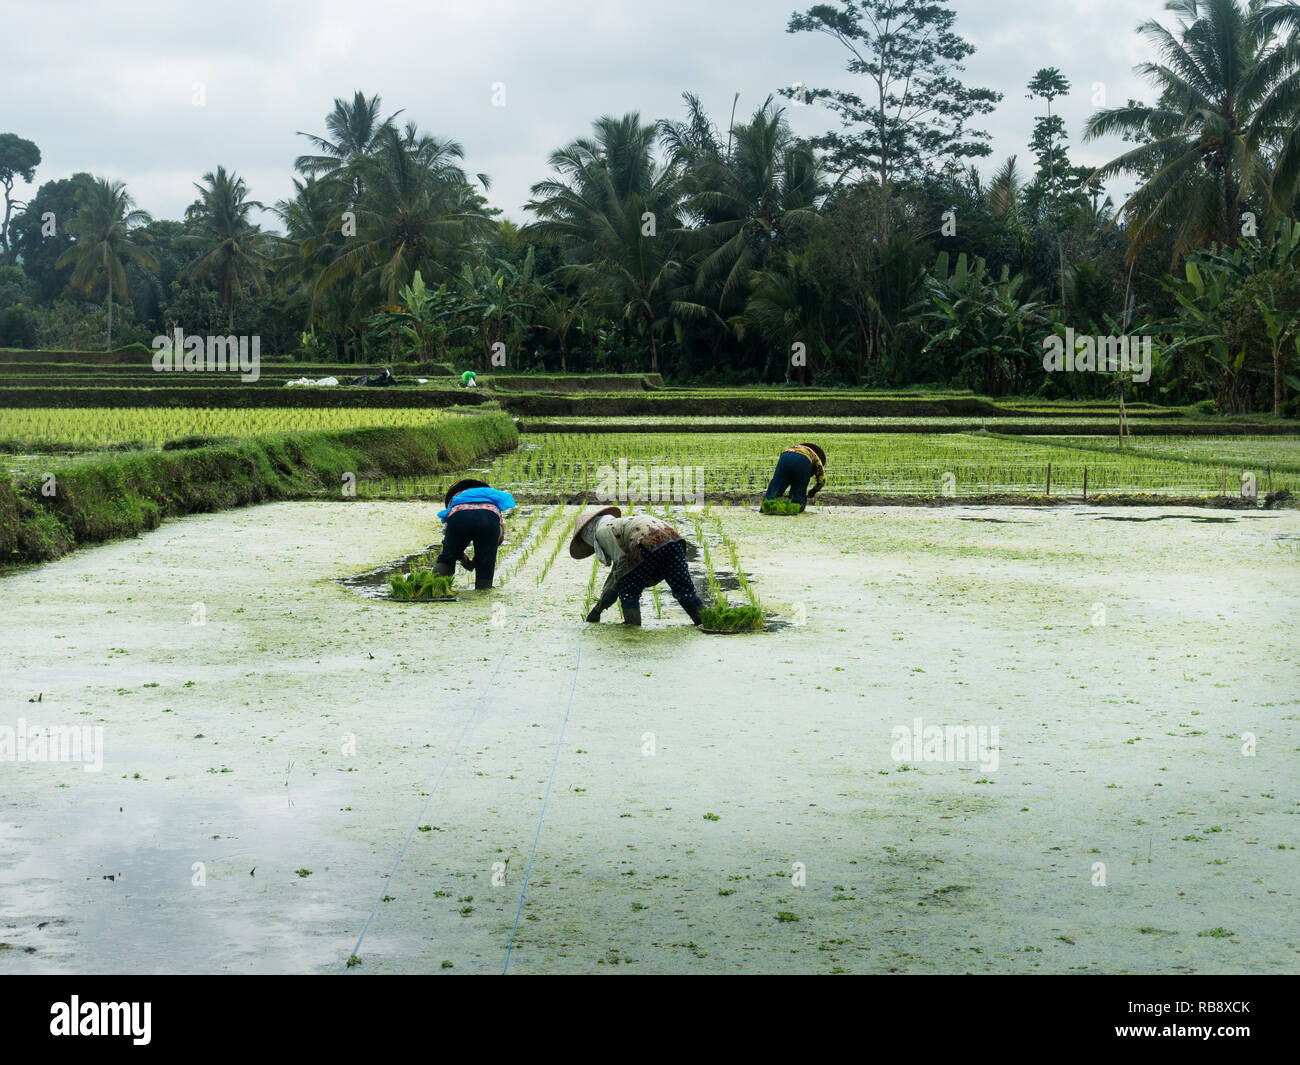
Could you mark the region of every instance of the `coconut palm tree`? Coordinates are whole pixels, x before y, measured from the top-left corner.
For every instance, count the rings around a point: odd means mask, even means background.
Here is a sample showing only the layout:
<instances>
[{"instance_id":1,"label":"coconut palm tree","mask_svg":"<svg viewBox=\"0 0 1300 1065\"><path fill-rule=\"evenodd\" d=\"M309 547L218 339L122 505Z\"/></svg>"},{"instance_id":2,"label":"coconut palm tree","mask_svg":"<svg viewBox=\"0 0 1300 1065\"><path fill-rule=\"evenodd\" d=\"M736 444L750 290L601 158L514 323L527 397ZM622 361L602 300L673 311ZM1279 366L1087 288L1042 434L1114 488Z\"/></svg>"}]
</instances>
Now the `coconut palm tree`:
<instances>
[{"instance_id":1,"label":"coconut palm tree","mask_svg":"<svg viewBox=\"0 0 1300 1065\"><path fill-rule=\"evenodd\" d=\"M567 373L568 347L569 337L575 325L579 324L588 306L589 297L584 295L574 296L561 288L549 290L540 309L540 324L545 328L547 339L556 343L559 348L561 373Z\"/></svg>"},{"instance_id":2,"label":"coconut palm tree","mask_svg":"<svg viewBox=\"0 0 1300 1065\"><path fill-rule=\"evenodd\" d=\"M306 137L320 154L299 156L295 161L295 168L306 175L338 180L347 189L346 198L352 202L361 192L359 171L364 159L373 152L381 134L402 112L398 111L384 119L380 120L381 101L378 94L367 99L359 89L350 103L341 98L334 99L334 109L325 119L328 138L299 131L299 135Z\"/></svg>"},{"instance_id":3,"label":"coconut palm tree","mask_svg":"<svg viewBox=\"0 0 1300 1065\"><path fill-rule=\"evenodd\" d=\"M465 153L459 143L421 134L412 123L401 130L386 124L378 133L371 153L362 159L358 170L362 191L355 205L356 234L344 240L341 251L319 272L313 292L314 303L355 277L359 303L384 301L396 305L400 288L412 282L416 270L435 284L455 273L455 264L472 240L489 232L493 223L483 200L469 186L459 163Z\"/></svg>"},{"instance_id":4,"label":"coconut palm tree","mask_svg":"<svg viewBox=\"0 0 1300 1065\"><path fill-rule=\"evenodd\" d=\"M720 314L744 304L744 289L755 271L764 269L787 241L790 229L801 222L811 223L826 189L819 164L812 152L795 141L784 118L784 108L774 108L770 95L747 124L732 128L726 149L713 152L693 150L678 157L689 169L696 191L683 206L702 223L696 233L708 246L698 265L697 285Z\"/></svg>"},{"instance_id":5,"label":"coconut palm tree","mask_svg":"<svg viewBox=\"0 0 1300 1065\"><path fill-rule=\"evenodd\" d=\"M202 179L206 184L195 183L201 198L186 209L186 222L193 230L184 242L198 252L197 257L182 270L182 276L207 279L216 285L227 315L227 329L233 331L235 302L247 287L262 292L262 280L268 264L266 237L249 217L254 208L261 209L264 205L247 197L248 190L243 179L219 165L215 172L208 172Z\"/></svg>"},{"instance_id":6,"label":"coconut palm tree","mask_svg":"<svg viewBox=\"0 0 1300 1065\"><path fill-rule=\"evenodd\" d=\"M1268 13L1262 0L1170 0L1165 7L1180 18L1173 31L1153 19L1141 24L1138 32L1155 47L1160 61L1144 63L1137 68L1160 92L1154 107L1137 102L1096 112L1087 122L1086 139L1121 133L1140 143L1095 171L1094 180L1131 172L1144 182L1122 208L1130 233L1130 258L1164 229L1175 231L1175 257L1210 241L1236 247L1240 233L1240 214L1244 204L1256 196L1274 204L1279 192L1294 196L1293 175L1298 161L1295 126L1300 110L1300 48L1277 40L1276 31L1291 14Z\"/></svg>"},{"instance_id":7,"label":"coconut palm tree","mask_svg":"<svg viewBox=\"0 0 1300 1065\"><path fill-rule=\"evenodd\" d=\"M650 345L652 372L659 372L657 336L675 319L697 315L700 309L684 298L681 283L684 272L679 256L684 194L678 165L656 159L658 127L641 123L638 113L629 113L620 118L605 115L594 123L594 137L575 140L552 154L549 163L558 176L535 184L527 208L539 218L524 231L555 239L569 250L575 261L569 272L630 326L646 334Z\"/></svg>"},{"instance_id":8,"label":"coconut palm tree","mask_svg":"<svg viewBox=\"0 0 1300 1065\"><path fill-rule=\"evenodd\" d=\"M1024 220L1024 188L1022 179L1017 166L1017 155L1011 155L993 175L985 196L989 211L996 218L1007 223L1014 228L1022 227Z\"/></svg>"},{"instance_id":9,"label":"coconut palm tree","mask_svg":"<svg viewBox=\"0 0 1300 1065\"><path fill-rule=\"evenodd\" d=\"M134 241L133 230L152 220L146 212L136 209L124 183L95 178L77 192L78 211L68 228L76 242L60 256L56 263L57 268L76 263L68 284L88 293L105 281L107 321L106 350L111 349L112 313L114 295L121 301L130 298L124 263L131 261L148 270L158 270L156 258Z\"/></svg>"},{"instance_id":10,"label":"coconut palm tree","mask_svg":"<svg viewBox=\"0 0 1300 1065\"><path fill-rule=\"evenodd\" d=\"M1297 117L1297 108L1291 105L1291 123L1281 136L1273 178L1273 198L1269 222L1288 214L1294 218L1300 193L1300 121ZM1287 47L1292 53L1300 52L1300 3L1291 1L1267 4L1259 10L1258 20L1261 32L1287 34Z\"/></svg>"},{"instance_id":11,"label":"coconut palm tree","mask_svg":"<svg viewBox=\"0 0 1300 1065\"><path fill-rule=\"evenodd\" d=\"M820 299L809 273L807 257L787 250L764 267L755 271L750 279L750 291L743 311L731 319L731 323L741 336L750 325L757 329L768 342L767 364L763 372L768 378L784 363L786 381L790 377L792 362L787 356L795 342L803 343L805 352L815 356L826 349L824 328L820 312L826 302ZM806 362L797 366L800 383L806 383Z\"/></svg>"},{"instance_id":12,"label":"coconut palm tree","mask_svg":"<svg viewBox=\"0 0 1300 1065\"><path fill-rule=\"evenodd\" d=\"M308 327L325 324L323 317L316 317L310 307L312 290L317 276L337 255L344 241L341 229L337 224L336 200L328 183L309 175L305 180L294 179L294 196L290 199L278 201L272 209L285 225L285 237L273 240L273 267L277 281L282 287L290 304L306 307Z\"/></svg>"}]
</instances>

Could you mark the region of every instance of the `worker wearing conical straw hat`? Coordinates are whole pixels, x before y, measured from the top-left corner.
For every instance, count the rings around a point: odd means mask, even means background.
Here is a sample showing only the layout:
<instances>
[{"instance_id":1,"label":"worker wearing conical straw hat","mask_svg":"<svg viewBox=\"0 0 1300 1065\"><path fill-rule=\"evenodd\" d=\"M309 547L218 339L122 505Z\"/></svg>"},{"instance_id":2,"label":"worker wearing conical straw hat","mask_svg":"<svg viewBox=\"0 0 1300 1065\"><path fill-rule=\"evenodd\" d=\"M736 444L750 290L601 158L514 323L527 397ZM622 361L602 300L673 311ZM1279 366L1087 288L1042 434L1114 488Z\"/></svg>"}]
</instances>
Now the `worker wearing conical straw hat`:
<instances>
[{"instance_id":1,"label":"worker wearing conical straw hat","mask_svg":"<svg viewBox=\"0 0 1300 1065\"><path fill-rule=\"evenodd\" d=\"M442 548L433 568L436 574L451 575L458 559L465 568L475 572L475 589L492 588L498 547L504 537L504 523L501 512L515 508L515 501L509 493L491 488L486 482L474 479L464 479L450 486L444 497L445 508L438 515L447 527ZM472 561L464 552L472 542L475 553Z\"/></svg>"},{"instance_id":2,"label":"worker wearing conical straw hat","mask_svg":"<svg viewBox=\"0 0 1300 1065\"><path fill-rule=\"evenodd\" d=\"M764 497L765 501L779 499L788 488L791 501L797 503L802 511L810 500L824 487L826 480L825 470L826 454L820 446L810 443L804 443L787 448L781 455ZM810 479L815 479L814 487L810 490L808 486Z\"/></svg>"},{"instance_id":3,"label":"worker wearing conical straw hat","mask_svg":"<svg viewBox=\"0 0 1300 1065\"><path fill-rule=\"evenodd\" d=\"M600 562L612 568L598 600L585 620L598 623L602 612L612 606L616 599L621 603L625 625L641 625L640 600L644 589L666 580L674 597L698 627L701 623L702 603L690 576L686 561L685 544L678 532L667 521L645 514L624 517L616 505L587 508L578 518L570 547L571 557L581 559L596 555Z\"/></svg>"}]
</instances>

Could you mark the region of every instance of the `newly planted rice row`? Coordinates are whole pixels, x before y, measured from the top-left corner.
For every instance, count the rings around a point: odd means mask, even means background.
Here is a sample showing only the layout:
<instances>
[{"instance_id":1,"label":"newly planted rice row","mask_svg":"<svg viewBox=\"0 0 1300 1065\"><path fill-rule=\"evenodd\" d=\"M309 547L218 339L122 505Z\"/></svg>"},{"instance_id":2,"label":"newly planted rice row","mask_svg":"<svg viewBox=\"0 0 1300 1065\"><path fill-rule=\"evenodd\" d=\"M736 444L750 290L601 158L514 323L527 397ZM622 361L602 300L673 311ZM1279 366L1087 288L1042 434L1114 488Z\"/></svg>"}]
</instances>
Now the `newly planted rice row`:
<instances>
[{"instance_id":1,"label":"newly planted rice row","mask_svg":"<svg viewBox=\"0 0 1300 1065\"><path fill-rule=\"evenodd\" d=\"M1073 415L1052 413L1000 416L969 415L885 416L837 415L814 415L818 423L833 425L875 427L885 426L922 425L938 428L965 428L986 426L993 432L1000 426L1037 425L1078 427L1084 424L1103 432L1117 431L1118 418L1101 411L1088 411ZM739 420L752 425L770 426L775 429L809 423L809 415L654 415L619 416L618 424L634 429L639 425L715 425L721 430ZM528 421L541 421L578 432L607 424L611 419L582 415L529 417ZM1178 415L1176 411L1151 412L1149 418L1135 412L1127 418L1131 425L1154 420L1165 422Z\"/></svg>"},{"instance_id":2,"label":"newly planted rice row","mask_svg":"<svg viewBox=\"0 0 1300 1065\"><path fill-rule=\"evenodd\" d=\"M1236 493L1243 472L1253 472L1262 486L1296 490L1300 482L1300 441L1288 438L1173 438L1118 447L1091 439L1012 437L976 434L831 434L817 436L829 456L827 498L845 494L951 496L999 494L1045 495L1050 477L1052 495L1082 493L1086 473L1088 493L1139 493L1202 496ZM491 483L524 498L597 498L602 490L620 498L677 499L688 502L739 494L762 494L780 452L796 440L784 434L672 434L630 433L566 434L531 435L519 449L500 456L478 473ZM362 489L368 495L436 495L441 486L417 479L371 483ZM1264 469L1272 469L1272 486L1265 485Z\"/></svg>"},{"instance_id":3,"label":"newly planted rice row","mask_svg":"<svg viewBox=\"0 0 1300 1065\"><path fill-rule=\"evenodd\" d=\"M1138 437L1126 441L1124 449L1145 456L1195 463L1217 467L1226 466L1262 473L1266 470L1300 473L1300 439L1274 436L1232 436L1228 437ZM1041 438L1029 437L1024 441L1093 452L1115 452L1117 443L1089 437L1062 436Z\"/></svg>"},{"instance_id":4,"label":"newly planted rice row","mask_svg":"<svg viewBox=\"0 0 1300 1065\"><path fill-rule=\"evenodd\" d=\"M699 549L690 565L706 604L717 606L747 606L761 616L764 610L745 572L737 543L728 534L720 516L709 507L628 503L620 507L625 515L648 513L665 519ZM540 588L552 574L561 555L569 543L582 507L556 506L524 506L507 516L505 540L497 568L496 585L503 588L511 584L540 547L542 560L533 567L534 584ZM606 573L594 557L583 594L583 614L591 609ZM653 586L649 596L656 621L663 619L666 592ZM721 580L732 581L745 600L738 602L728 600ZM724 553L732 568L730 572L716 568ZM431 565L437 551L436 547L428 553L426 563Z\"/></svg>"}]
</instances>

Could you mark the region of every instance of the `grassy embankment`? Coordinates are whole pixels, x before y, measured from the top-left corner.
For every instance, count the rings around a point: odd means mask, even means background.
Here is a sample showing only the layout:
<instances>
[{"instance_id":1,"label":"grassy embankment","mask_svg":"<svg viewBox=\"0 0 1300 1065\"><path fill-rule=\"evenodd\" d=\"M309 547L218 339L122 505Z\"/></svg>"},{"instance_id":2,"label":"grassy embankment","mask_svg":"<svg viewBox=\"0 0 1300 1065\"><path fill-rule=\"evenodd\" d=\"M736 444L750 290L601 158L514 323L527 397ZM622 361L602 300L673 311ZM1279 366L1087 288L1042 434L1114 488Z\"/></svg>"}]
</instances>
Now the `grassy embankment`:
<instances>
[{"instance_id":1,"label":"grassy embankment","mask_svg":"<svg viewBox=\"0 0 1300 1065\"><path fill-rule=\"evenodd\" d=\"M262 502L344 492L344 474L353 474L357 483L376 477L404 477L460 469L491 453L516 446L518 434L509 416L495 412L442 419L429 426L377 428L271 435L195 448L131 453L118 457L52 466L47 475L0 479L0 563L29 562L57 558L80 545L133 535L158 526L164 519Z\"/></svg>"}]
</instances>

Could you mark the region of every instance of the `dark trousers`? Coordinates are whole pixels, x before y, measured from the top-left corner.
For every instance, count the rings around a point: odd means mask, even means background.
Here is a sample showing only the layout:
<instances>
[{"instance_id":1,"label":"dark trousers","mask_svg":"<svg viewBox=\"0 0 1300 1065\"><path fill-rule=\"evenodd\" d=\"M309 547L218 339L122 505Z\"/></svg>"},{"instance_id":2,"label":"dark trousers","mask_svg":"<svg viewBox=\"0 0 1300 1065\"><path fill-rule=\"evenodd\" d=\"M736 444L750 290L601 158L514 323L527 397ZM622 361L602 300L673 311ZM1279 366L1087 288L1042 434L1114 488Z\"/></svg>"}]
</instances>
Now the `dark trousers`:
<instances>
[{"instance_id":1,"label":"dark trousers","mask_svg":"<svg viewBox=\"0 0 1300 1065\"><path fill-rule=\"evenodd\" d=\"M500 519L490 510L459 511L449 516L446 522L444 540L434 568L436 573L449 574L454 572L455 564L467 547L472 543L474 547L474 560L475 586L479 589L491 588L493 583L500 530Z\"/></svg>"},{"instance_id":2,"label":"dark trousers","mask_svg":"<svg viewBox=\"0 0 1300 1065\"><path fill-rule=\"evenodd\" d=\"M666 580L675 599L688 612L703 605L688 571L684 541L676 540L663 544L625 574L617 585L617 594L625 615L630 610L639 611L642 590Z\"/></svg>"},{"instance_id":3,"label":"dark trousers","mask_svg":"<svg viewBox=\"0 0 1300 1065\"><path fill-rule=\"evenodd\" d=\"M789 488L791 500L802 507L806 505L808 483L812 476L812 463L804 456L796 452L787 452L782 454L778 460L775 471L765 494L765 500L773 500L778 498Z\"/></svg>"}]
</instances>

